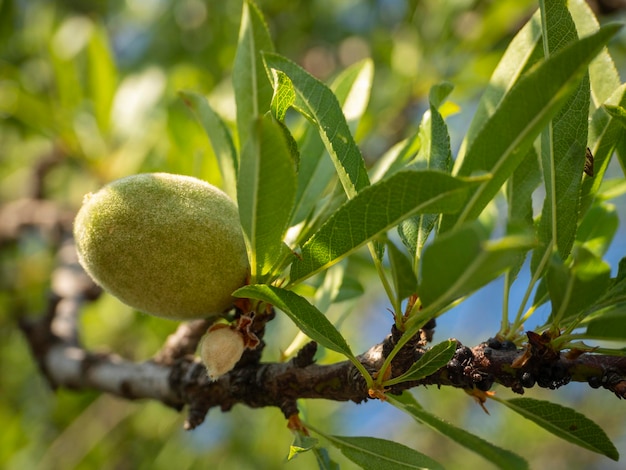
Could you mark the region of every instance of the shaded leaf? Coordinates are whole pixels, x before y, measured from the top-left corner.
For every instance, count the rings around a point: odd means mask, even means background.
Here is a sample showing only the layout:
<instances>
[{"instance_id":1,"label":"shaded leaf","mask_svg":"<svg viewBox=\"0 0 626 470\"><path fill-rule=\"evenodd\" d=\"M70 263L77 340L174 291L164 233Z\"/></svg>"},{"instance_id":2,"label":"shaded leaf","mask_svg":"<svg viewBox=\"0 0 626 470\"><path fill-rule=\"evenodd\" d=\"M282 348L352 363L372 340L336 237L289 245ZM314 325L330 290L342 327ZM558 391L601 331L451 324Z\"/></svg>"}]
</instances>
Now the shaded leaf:
<instances>
[{"instance_id":1,"label":"shaded leaf","mask_svg":"<svg viewBox=\"0 0 626 470\"><path fill-rule=\"evenodd\" d=\"M205 97L197 93L186 91L179 93L183 101L189 108L200 123L208 137L211 144L219 166L222 178L222 185L225 192L235 201L237 197L236 186L237 182L238 158L231 134L228 128L222 119L212 108Z\"/></svg>"},{"instance_id":2,"label":"shaded leaf","mask_svg":"<svg viewBox=\"0 0 626 470\"><path fill-rule=\"evenodd\" d=\"M424 251L422 262L421 282L419 291L424 307L442 308L459 298L469 294L491 281L517 263L519 255L534 247L534 238L522 235L512 235L493 241L487 239L487 235L479 224L472 223L438 237Z\"/></svg>"},{"instance_id":3,"label":"shaded leaf","mask_svg":"<svg viewBox=\"0 0 626 470\"><path fill-rule=\"evenodd\" d=\"M417 292L417 279L410 259L392 242L387 242L388 253L392 274L392 278L398 302Z\"/></svg>"},{"instance_id":4,"label":"shaded leaf","mask_svg":"<svg viewBox=\"0 0 626 470\"><path fill-rule=\"evenodd\" d=\"M401 396L387 395L387 399L389 403L410 415L418 422L426 425L486 459L488 461L500 468L504 470L519 470L528 469L528 463L521 457L509 451L496 446L475 435L455 426L428 412L422 408L408 392L404 392Z\"/></svg>"},{"instance_id":5,"label":"shaded leaf","mask_svg":"<svg viewBox=\"0 0 626 470\"><path fill-rule=\"evenodd\" d=\"M507 400L497 400L501 403L560 438L584 448L603 455L617 461L619 457L618 451L603 430L595 423L577 411L551 402L528 398L515 398Z\"/></svg>"},{"instance_id":6,"label":"shaded leaf","mask_svg":"<svg viewBox=\"0 0 626 470\"><path fill-rule=\"evenodd\" d=\"M541 139L541 157L546 195L538 230L539 240L543 248L534 252L534 266L538 266L538 260L542 258L544 250L557 250L562 259L566 259L570 252L574 241L579 218L579 195L585 161L587 143L588 119L590 100L589 75L585 75L575 91L553 118L547 129L543 131ZM545 56L550 57L568 45L575 43L577 39L576 27L567 8L565 0L547 2L540 2L545 29L543 37Z\"/></svg>"},{"instance_id":7,"label":"shaded leaf","mask_svg":"<svg viewBox=\"0 0 626 470\"><path fill-rule=\"evenodd\" d=\"M551 319L559 325L581 312L594 303L596 299L606 291L610 281L610 266L599 257L582 247L578 247L573 253L573 262L571 267L565 266L561 260L555 257L551 260L546 279L552 305Z\"/></svg>"},{"instance_id":8,"label":"shaded leaf","mask_svg":"<svg viewBox=\"0 0 626 470\"><path fill-rule=\"evenodd\" d=\"M511 41L493 73L487 87L481 97L459 152L456 165L460 165L468 147L472 143L481 129L499 106L501 101L519 79L530 67L543 58L543 53L541 39L541 25L540 12L537 11Z\"/></svg>"}]
</instances>

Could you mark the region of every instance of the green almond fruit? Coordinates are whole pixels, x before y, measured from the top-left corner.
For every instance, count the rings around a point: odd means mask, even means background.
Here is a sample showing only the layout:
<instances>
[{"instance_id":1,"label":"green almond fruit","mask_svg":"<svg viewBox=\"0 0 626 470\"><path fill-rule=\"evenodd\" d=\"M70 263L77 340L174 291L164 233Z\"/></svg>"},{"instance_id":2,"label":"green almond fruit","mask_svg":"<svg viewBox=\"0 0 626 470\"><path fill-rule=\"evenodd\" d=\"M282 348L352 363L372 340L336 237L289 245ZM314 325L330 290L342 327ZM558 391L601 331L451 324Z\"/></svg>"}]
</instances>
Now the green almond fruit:
<instances>
[{"instance_id":1,"label":"green almond fruit","mask_svg":"<svg viewBox=\"0 0 626 470\"><path fill-rule=\"evenodd\" d=\"M87 195L75 219L74 232L80 263L96 283L128 305L146 313L166 318L182 320L215 316L222 313L233 304L232 292L244 285L249 271L248 259L237 208L225 193L210 184L192 177L162 173L150 173L131 176L114 181L95 193Z\"/></svg>"}]
</instances>

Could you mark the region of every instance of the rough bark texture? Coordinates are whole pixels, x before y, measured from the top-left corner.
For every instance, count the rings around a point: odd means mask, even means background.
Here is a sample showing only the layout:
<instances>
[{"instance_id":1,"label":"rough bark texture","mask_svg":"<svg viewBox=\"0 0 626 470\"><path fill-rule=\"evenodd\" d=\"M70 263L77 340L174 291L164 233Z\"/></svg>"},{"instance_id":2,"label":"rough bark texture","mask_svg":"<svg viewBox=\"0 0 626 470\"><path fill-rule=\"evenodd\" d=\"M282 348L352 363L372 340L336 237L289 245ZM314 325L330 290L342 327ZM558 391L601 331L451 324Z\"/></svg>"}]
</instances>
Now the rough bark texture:
<instances>
[{"instance_id":1,"label":"rough bark texture","mask_svg":"<svg viewBox=\"0 0 626 470\"><path fill-rule=\"evenodd\" d=\"M20 312L14 312L43 374L53 388L64 387L78 390L93 389L131 399L154 399L178 410L188 407L187 429L201 424L210 408L217 407L226 411L238 403L254 408L272 406L280 408L287 418L297 414L296 399L313 398L361 403L372 396L364 380L350 361L326 365L315 364L316 343L309 343L290 361L282 363L265 363L261 361L264 330L273 313L256 318L250 330L262 341L256 349L246 352L233 371L214 382L208 380L204 367L194 355L198 342L211 323L201 320L181 324L151 361L136 363L114 354L93 353L81 346L76 323L83 304L97 298L100 291L78 265L72 241L69 237L72 217L44 200L23 200L0 208L0 246L17 239L22 231L36 228L58 246L58 265L52 275L46 312L35 319L28 319ZM546 337L529 332L527 343L521 348L492 338L471 348L458 343L455 354L445 367L419 381L397 384L385 391L394 394L421 385L449 386L486 391L496 382L520 393L535 386L556 389L572 381L587 382L594 388L606 388L621 398L626 397L626 358L589 354L572 357L548 349ZM392 376L402 375L427 349L435 326L433 322L408 343L392 362ZM388 336L358 357L369 372L376 373L402 333L393 328Z\"/></svg>"}]
</instances>

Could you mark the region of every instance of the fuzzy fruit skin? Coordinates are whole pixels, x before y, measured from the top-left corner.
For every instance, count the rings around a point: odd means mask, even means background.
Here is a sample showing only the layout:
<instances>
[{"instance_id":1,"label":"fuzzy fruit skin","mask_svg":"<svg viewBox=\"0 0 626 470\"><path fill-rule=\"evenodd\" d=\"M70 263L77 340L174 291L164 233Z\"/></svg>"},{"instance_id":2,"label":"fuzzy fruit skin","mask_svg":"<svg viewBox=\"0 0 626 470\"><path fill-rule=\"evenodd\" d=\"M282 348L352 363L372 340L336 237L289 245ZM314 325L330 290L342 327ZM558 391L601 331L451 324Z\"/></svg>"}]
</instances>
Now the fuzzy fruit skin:
<instances>
[{"instance_id":1,"label":"fuzzy fruit skin","mask_svg":"<svg viewBox=\"0 0 626 470\"><path fill-rule=\"evenodd\" d=\"M143 312L166 318L182 320L219 315L232 304L231 292L244 285L249 269L248 259L237 209L225 193L210 184L192 177L162 173L145 173L122 178L109 184L96 193L87 195L75 219L74 232L80 263L98 284L125 303Z\"/></svg>"},{"instance_id":2,"label":"fuzzy fruit skin","mask_svg":"<svg viewBox=\"0 0 626 470\"><path fill-rule=\"evenodd\" d=\"M242 334L238 331L222 325L216 325L210 329L203 338L200 345L200 356L207 369L207 374L210 380L216 380L223 375L229 372L241 358L245 348Z\"/></svg>"}]
</instances>

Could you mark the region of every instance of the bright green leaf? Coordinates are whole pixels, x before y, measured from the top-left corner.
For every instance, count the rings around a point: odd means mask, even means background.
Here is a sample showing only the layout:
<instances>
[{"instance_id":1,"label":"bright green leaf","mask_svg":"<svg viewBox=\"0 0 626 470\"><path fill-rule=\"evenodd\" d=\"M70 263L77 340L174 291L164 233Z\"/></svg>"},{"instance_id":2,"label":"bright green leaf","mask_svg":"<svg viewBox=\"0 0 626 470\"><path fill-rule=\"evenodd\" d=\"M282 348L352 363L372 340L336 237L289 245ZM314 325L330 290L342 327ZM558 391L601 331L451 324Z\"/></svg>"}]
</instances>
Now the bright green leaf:
<instances>
[{"instance_id":1,"label":"bright green leaf","mask_svg":"<svg viewBox=\"0 0 626 470\"><path fill-rule=\"evenodd\" d=\"M317 126L326 148L332 159L339 178L345 191L349 198L354 197L360 190L369 185L369 181L362 156L353 138L338 100L330 89L321 82L309 74L296 64L277 54L265 53L264 58L268 67L282 72L290 78L297 96L297 108Z\"/></svg>"},{"instance_id":2,"label":"bright green leaf","mask_svg":"<svg viewBox=\"0 0 626 470\"><path fill-rule=\"evenodd\" d=\"M417 292L417 279L410 260L393 242L388 241L386 245L388 250L388 255L392 273L392 279L398 303L402 300Z\"/></svg>"},{"instance_id":3,"label":"bright green leaf","mask_svg":"<svg viewBox=\"0 0 626 470\"><path fill-rule=\"evenodd\" d=\"M288 290L268 285L247 285L234 292L233 296L237 297L254 299L266 302L278 308L290 317L302 332L321 345L327 348L340 353L354 360L354 356L344 338L324 315L304 298Z\"/></svg>"},{"instance_id":4,"label":"bright green leaf","mask_svg":"<svg viewBox=\"0 0 626 470\"><path fill-rule=\"evenodd\" d=\"M616 461L620 458L618 451L602 429L595 423L577 411L554 403L530 398L515 398L507 400L496 400L555 435L567 441L589 450L606 456Z\"/></svg>"},{"instance_id":5,"label":"bright green leaf","mask_svg":"<svg viewBox=\"0 0 626 470\"><path fill-rule=\"evenodd\" d=\"M468 175L478 172L489 172L493 177L480 185L469 202L459 214L444 216L442 226L445 231L466 221L475 219L492 199L522 160L538 134L552 118L578 86L586 71L587 65L601 49L620 29L621 25L607 25L593 35L577 41L567 46L530 70L527 74L523 76L502 100L499 106L477 134L456 172L459 175Z\"/></svg>"},{"instance_id":6,"label":"bright green leaf","mask_svg":"<svg viewBox=\"0 0 626 470\"><path fill-rule=\"evenodd\" d=\"M402 375L386 381L383 385L388 386L407 381L417 381L434 373L446 365L451 360L455 353L457 346L457 341L446 340L436 345L431 348Z\"/></svg>"},{"instance_id":7,"label":"bright green leaf","mask_svg":"<svg viewBox=\"0 0 626 470\"><path fill-rule=\"evenodd\" d=\"M523 470L528 469L528 463L521 457L507 450L500 448L469 432L455 426L428 412L422 408L408 392L404 392L401 396L387 395L388 402L411 416L418 422L426 425L486 459L488 461L500 468L504 470Z\"/></svg>"},{"instance_id":8,"label":"bright green leaf","mask_svg":"<svg viewBox=\"0 0 626 470\"><path fill-rule=\"evenodd\" d=\"M552 305L552 313L551 318L557 325L562 326L561 322L566 321L593 304L595 300L607 290L610 278L610 266L599 257L582 247L578 247L573 253L573 263L571 267L566 266L559 258L553 256L547 274L547 285Z\"/></svg>"},{"instance_id":9,"label":"bright green leaf","mask_svg":"<svg viewBox=\"0 0 626 470\"><path fill-rule=\"evenodd\" d=\"M240 148L246 146L254 122L269 109L272 97L272 88L264 68L261 51L273 51L274 49L268 29L261 12L252 0L245 0L243 5L238 44L232 73L237 111L237 124Z\"/></svg>"},{"instance_id":10,"label":"bright green leaf","mask_svg":"<svg viewBox=\"0 0 626 470\"><path fill-rule=\"evenodd\" d=\"M291 283L298 282L332 265L378 235L393 227L406 218L418 213L439 213L459 210L467 198L468 190L478 184L476 181L464 181L439 172L406 170L398 173L365 189L335 212L316 233L311 236L302 247L301 259L295 260L291 270Z\"/></svg>"}]
</instances>

